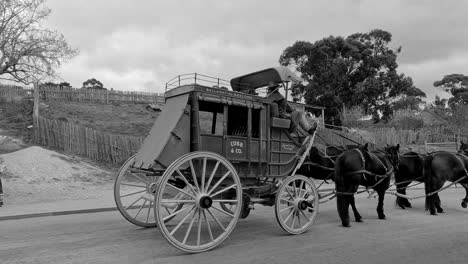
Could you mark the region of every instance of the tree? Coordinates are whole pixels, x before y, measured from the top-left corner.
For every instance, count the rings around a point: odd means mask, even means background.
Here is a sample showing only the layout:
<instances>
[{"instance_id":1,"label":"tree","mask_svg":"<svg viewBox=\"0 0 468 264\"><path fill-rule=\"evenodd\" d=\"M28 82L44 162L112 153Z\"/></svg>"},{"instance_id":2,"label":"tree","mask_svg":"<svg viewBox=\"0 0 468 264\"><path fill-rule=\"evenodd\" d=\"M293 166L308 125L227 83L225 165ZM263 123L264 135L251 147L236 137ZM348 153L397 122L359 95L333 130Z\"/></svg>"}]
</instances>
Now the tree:
<instances>
[{"instance_id":1,"label":"tree","mask_svg":"<svg viewBox=\"0 0 468 264\"><path fill-rule=\"evenodd\" d=\"M63 89L64 88L72 88L71 84L67 82L56 83L52 82L48 81L50 82L46 82L41 85L48 87L46 86L59 87Z\"/></svg>"},{"instance_id":2,"label":"tree","mask_svg":"<svg viewBox=\"0 0 468 264\"><path fill-rule=\"evenodd\" d=\"M355 33L345 38L332 36L323 39L312 43L305 41L298 41L284 50L279 60L281 65L295 67L301 74L306 83L303 94L306 103L327 106L326 115L327 122L337 122L337 117L343 106L349 109L355 106L361 106L365 114L372 114L377 122L381 120L386 121L390 119L393 112L393 102L407 96L412 96L417 98L425 97L424 92L414 86L412 79L396 71L398 66L396 62L397 54L401 51L401 47L394 50L388 47L391 40L391 34L386 31L377 29L367 33ZM298 97L298 93L292 94Z\"/></svg>"},{"instance_id":3,"label":"tree","mask_svg":"<svg viewBox=\"0 0 468 264\"><path fill-rule=\"evenodd\" d=\"M96 79L95 78L91 78L84 82L83 83L83 88L90 89L102 89L106 90L108 89L104 88L102 83Z\"/></svg>"},{"instance_id":4,"label":"tree","mask_svg":"<svg viewBox=\"0 0 468 264\"><path fill-rule=\"evenodd\" d=\"M0 3L0 79L5 79L28 84L49 77L57 77L56 69L65 61L75 56L79 51L70 47L63 35L55 31L44 28L41 24L49 15L51 11L44 4L45 0L2 0Z\"/></svg>"},{"instance_id":5,"label":"tree","mask_svg":"<svg viewBox=\"0 0 468 264\"><path fill-rule=\"evenodd\" d=\"M447 91L451 93L453 97L449 99L448 103L452 109L456 105L464 104L468 104L468 76L461 74L451 74L449 75L445 75L441 80L435 81L433 85L436 87L442 88Z\"/></svg>"}]
</instances>

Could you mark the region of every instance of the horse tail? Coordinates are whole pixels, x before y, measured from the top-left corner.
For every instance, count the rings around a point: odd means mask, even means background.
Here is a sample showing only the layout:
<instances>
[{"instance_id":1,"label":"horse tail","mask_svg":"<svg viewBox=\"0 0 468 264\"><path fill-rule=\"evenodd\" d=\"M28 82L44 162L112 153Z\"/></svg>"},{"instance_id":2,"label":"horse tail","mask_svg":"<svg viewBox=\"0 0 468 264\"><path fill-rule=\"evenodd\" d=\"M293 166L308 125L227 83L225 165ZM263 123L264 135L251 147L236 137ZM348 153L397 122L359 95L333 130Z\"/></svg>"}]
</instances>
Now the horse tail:
<instances>
[{"instance_id":1,"label":"horse tail","mask_svg":"<svg viewBox=\"0 0 468 264\"><path fill-rule=\"evenodd\" d=\"M434 187L434 177L432 167L433 155L429 155L424 159L423 166L423 173L425 185L425 195L426 193L425 204L425 209L429 211L433 202L432 196L427 196L427 195L433 191Z\"/></svg>"},{"instance_id":2,"label":"horse tail","mask_svg":"<svg viewBox=\"0 0 468 264\"><path fill-rule=\"evenodd\" d=\"M346 169L346 154L342 154L336 159L334 175L335 189L337 193L336 201L337 205L337 211L340 218L342 222L343 226L349 226L349 212L348 214L349 202L348 195L344 194L347 190L345 181Z\"/></svg>"}]
</instances>

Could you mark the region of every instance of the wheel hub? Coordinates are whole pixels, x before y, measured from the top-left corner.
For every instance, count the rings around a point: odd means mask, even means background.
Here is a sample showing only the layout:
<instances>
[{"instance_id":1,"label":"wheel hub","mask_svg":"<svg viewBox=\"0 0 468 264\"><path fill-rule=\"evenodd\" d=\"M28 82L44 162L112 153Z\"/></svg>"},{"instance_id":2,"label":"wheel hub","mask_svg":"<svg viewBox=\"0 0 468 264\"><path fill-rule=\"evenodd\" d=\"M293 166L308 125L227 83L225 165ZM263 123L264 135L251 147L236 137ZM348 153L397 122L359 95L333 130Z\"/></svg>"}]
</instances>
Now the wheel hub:
<instances>
[{"instance_id":1,"label":"wheel hub","mask_svg":"<svg viewBox=\"0 0 468 264\"><path fill-rule=\"evenodd\" d=\"M154 193L152 194L156 193L157 185L154 181L153 183L149 184L147 188L148 188L148 193Z\"/></svg>"},{"instance_id":2,"label":"wheel hub","mask_svg":"<svg viewBox=\"0 0 468 264\"><path fill-rule=\"evenodd\" d=\"M198 205L200 208L207 209L211 207L213 202L213 201L210 196L204 195L200 197L198 201Z\"/></svg>"},{"instance_id":3,"label":"wheel hub","mask_svg":"<svg viewBox=\"0 0 468 264\"><path fill-rule=\"evenodd\" d=\"M308 202L304 199L295 199L294 203L294 207L296 210L300 210L301 211L306 210L308 206Z\"/></svg>"}]
</instances>

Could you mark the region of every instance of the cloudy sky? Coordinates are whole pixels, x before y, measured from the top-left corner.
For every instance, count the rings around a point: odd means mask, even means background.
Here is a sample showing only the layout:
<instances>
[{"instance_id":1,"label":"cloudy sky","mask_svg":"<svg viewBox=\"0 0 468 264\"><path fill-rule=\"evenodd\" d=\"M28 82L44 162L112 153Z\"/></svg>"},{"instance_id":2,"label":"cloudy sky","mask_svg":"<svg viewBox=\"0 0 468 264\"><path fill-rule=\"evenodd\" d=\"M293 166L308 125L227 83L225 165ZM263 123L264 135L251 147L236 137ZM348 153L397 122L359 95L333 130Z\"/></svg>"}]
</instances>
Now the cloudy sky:
<instances>
[{"instance_id":1,"label":"cloudy sky","mask_svg":"<svg viewBox=\"0 0 468 264\"><path fill-rule=\"evenodd\" d=\"M165 82L178 74L195 72L227 79L250 72L278 65L278 59L283 50L297 40L315 41L331 35L346 36L358 32L367 32L376 28L387 30L393 34L392 47L402 46L402 52L398 58L399 71L413 78L416 85L427 93L430 100L437 94L447 98L447 93L433 87L432 83L447 74L458 73L468 74L468 14L468 1L376 0L213 0L75 0L71 1L57 0L47 0L52 13L47 22L48 26L62 32L72 46L80 49L80 54L60 69L61 78L76 87L81 87L83 81L93 77L99 79L108 89L163 92Z\"/></svg>"}]
</instances>

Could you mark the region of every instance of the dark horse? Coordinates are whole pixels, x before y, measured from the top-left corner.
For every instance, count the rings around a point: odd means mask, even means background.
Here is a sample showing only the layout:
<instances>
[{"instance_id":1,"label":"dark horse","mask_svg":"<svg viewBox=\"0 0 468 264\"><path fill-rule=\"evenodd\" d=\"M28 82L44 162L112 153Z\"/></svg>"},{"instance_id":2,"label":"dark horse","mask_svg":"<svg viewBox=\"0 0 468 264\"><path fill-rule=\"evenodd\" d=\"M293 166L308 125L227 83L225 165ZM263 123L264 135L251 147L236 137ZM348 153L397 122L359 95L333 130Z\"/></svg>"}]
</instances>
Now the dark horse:
<instances>
[{"instance_id":1,"label":"dark horse","mask_svg":"<svg viewBox=\"0 0 468 264\"><path fill-rule=\"evenodd\" d=\"M393 173L393 168L397 167L399 162L399 145L395 146L386 146L383 151L377 151L369 152L366 144L363 148L359 148L343 152L337 159L335 165L335 182L337 194L337 209L343 226L350 227L350 221L348 209L351 204L356 222L361 222L362 218L355 206L354 194L357 193L359 185L373 189L379 194L377 210L379 219L386 219L383 208L383 203L386 190L389 188L391 177Z\"/></svg>"},{"instance_id":2,"label":"dark horse","mask_svg":"<svg viewBox=\"0 0 468 264\"><path fill-rule=\"evenodd\" d=\"M303 174L315 179L322 180L333 180L334 171L334 167L335 161L340 154L347 150L355 148L362 147L361 145L347 145L342 147L332 146L327 146L324 153L320 151L317 147L312 147L309 153L309 157L304 164L304 166L300 169L299 174Z\"/></svg>"},{"instance_id":3,"label":"dark horse","mask_svg":"<svg viewBox=\"0 0 468 264\"><path fill-rule=\"evenodd\" d=\"M443 213L444 211L441 206L441 202L438 193L434 193L443 187L446 181L459 182L465 189L467 195L462 202L462 207L466 208L468 200L468 175L467 171L468 163L468 157L462 154L454 154L442 151L429 154L425 159L424 164L425 189L426 193L426 210L430 211L431 215L435 215L438 213Z\"/></svg>"},{"instance_id":4,"label":"dark horse","mask_svg":"<svg viewBox=\"0 0 468 264\"><path fill-rule=\"evenodd\" d=\"M414 181L424 182L423 168L424 164L424 158L422 155L415 152L407 152L401 156L399 165L395 172L395 185L398 193L406 195L406 187ZM397 195L396 203L399 207L403 209L412 207L410 203L407 198L399 197Z\"/></svg>"}]
</instances>

